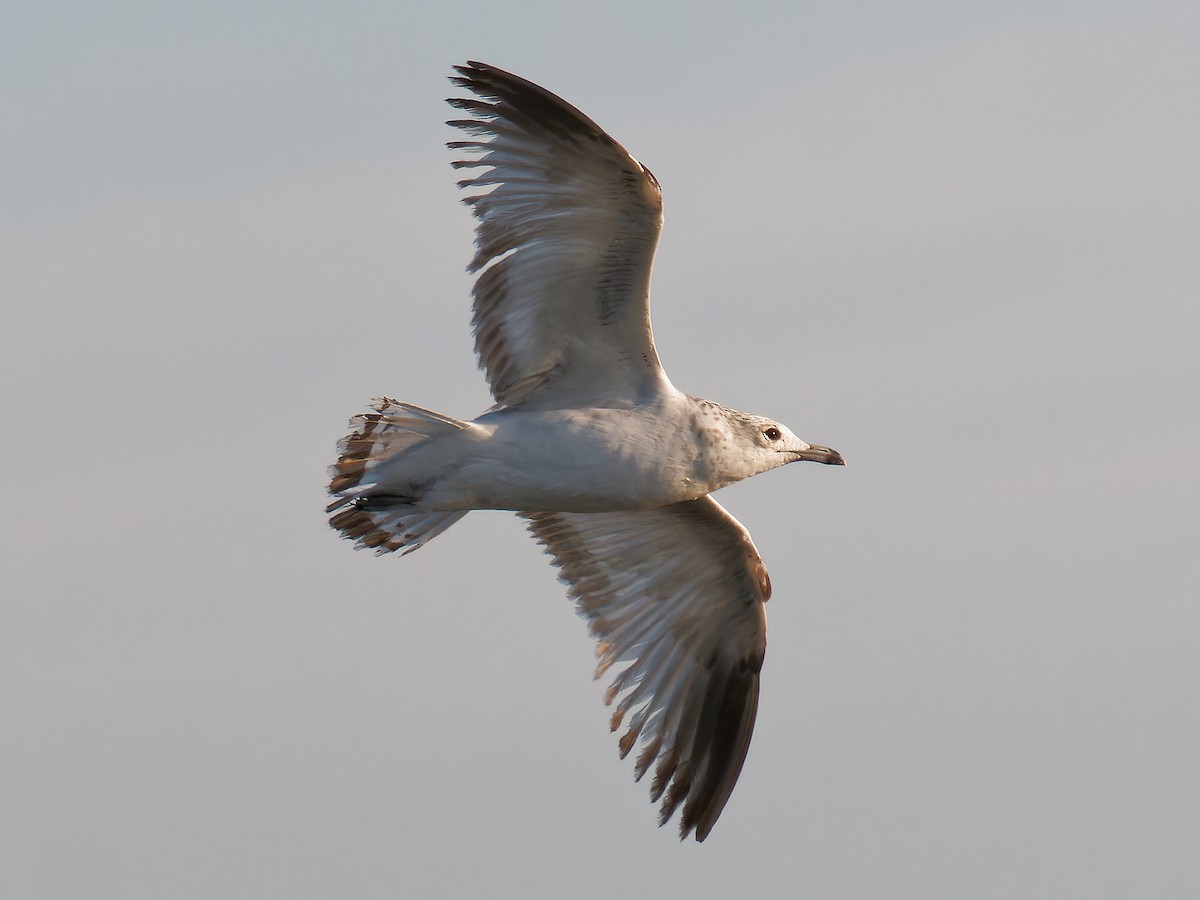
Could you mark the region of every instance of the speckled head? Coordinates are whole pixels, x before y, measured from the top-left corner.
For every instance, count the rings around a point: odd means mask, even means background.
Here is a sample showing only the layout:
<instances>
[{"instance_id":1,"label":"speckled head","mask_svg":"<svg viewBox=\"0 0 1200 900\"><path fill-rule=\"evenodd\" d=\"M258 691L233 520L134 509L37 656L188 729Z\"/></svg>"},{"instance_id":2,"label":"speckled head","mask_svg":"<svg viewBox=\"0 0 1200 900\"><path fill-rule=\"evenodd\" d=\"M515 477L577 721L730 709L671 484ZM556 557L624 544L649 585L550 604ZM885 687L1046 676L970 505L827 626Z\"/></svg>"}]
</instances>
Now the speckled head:
<instances>
[{"instance_id":1,"label":"speckled head","mask_svg":"<svg viewBox=\"0 0 1200 900\"><path fill-rule=\"evenodd\" d=\"M729 409L708 401L702 401L703 412L700 417L708 445L708 455L714 483L718 486L724 486L789 463L799 461L811 461L831 465L846 465L840 452L826 446L811 444L801 439L785 426L773 419Z\"/></svg>"}]
</instances>

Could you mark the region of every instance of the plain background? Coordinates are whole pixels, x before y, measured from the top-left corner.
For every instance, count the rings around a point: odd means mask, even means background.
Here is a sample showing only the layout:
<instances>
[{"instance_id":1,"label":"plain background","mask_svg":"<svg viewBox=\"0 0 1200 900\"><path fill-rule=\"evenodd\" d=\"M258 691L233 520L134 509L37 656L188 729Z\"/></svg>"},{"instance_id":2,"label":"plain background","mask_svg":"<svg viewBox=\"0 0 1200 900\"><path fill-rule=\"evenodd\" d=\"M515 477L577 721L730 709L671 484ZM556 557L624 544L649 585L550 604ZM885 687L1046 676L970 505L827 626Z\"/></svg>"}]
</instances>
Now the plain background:
<instances>
[{"instance_id":1,"label":"plain background","mask_svg":"<svg viewBox=\"0 0 1200 900\"><path fill-rule=\"evenodd\" d=\"M1193 3L415 3L43 3L12 10L0 37L1 406L4 418L0 660L0 895L13 898L756 897L870 898L1188 898L1200 895L1200 564L1197 560L1200 247L1200 8ZM793 466L723 491L719 499L751 529L776 584L759 726L741 782L710 840L698 846L654 827L654 811L608 733L589 640L546 560L509 513L477 513L405 560L355 553L324 524L324 471L349 416L381 393L469 417L490 403L469 339L470 214L460 206L445 148L449 65L470 57L515 70L575 102L655 171L665 190L667 221L654 281L656 339L670 376L685 391L772 416L847 455L847 469Z\"/></svg>"}]
</instances>

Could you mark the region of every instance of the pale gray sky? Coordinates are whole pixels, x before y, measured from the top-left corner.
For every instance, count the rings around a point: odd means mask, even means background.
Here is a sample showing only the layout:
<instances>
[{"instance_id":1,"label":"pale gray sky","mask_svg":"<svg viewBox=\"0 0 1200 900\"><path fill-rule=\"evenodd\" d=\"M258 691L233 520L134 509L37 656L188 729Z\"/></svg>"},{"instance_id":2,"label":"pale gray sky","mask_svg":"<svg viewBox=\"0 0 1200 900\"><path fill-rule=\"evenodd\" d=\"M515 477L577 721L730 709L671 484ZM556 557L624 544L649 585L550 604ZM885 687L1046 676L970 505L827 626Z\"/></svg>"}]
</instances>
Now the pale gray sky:
<instances>
[{"instance_id":1,"label":"pale gray sky","mask_svg":"<svg viewBox=\"0 0 1200 900\"><path fill-rule=\"evenodd\" d=\"M863 898L1188 898L1200 895L1200 618L1197 540L1200 362L1199 7L1187 2L755 4L351 3L52 3L22 7L0 34L0 242L5 324L0 333L6 515L0 525L0 896L18 898L764 897ZM585 110L654 171L664 187L667 222L655 275L655 335L670 376L683 390L770 415L846 454L848 468L791 467L721 492L720 500L752 530L776 585L759 725L739 787L707 843L678 845L618 757L592 673L592 647L547 562L511 515L479 512L404 560L357 554L324 526L324 469L349 416L382 392L464 417L489 404L469 338L470 217L459 204L445 149L449 66L477 57L537 80Z\"/></svg>"}]
</instances>

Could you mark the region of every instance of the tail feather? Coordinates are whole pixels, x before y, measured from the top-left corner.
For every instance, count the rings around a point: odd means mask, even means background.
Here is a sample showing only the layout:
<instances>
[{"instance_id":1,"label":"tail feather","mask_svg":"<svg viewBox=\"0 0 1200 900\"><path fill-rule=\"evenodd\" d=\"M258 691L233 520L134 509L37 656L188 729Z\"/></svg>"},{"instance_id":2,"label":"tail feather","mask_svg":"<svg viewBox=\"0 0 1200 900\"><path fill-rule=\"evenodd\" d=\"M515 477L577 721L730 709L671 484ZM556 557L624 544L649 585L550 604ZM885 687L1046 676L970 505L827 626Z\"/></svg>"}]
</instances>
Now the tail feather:
<instances>
[{"instance_id":1,"label":"tail feather","mask_svg":"<svg viewBox=\"0 0 1200 900\"><path fill-rule=\"evenodd\" d=\"M386 397L373 400L372 412L356 415L349 422L352 432L338 442L339 460L329 468L330 483L328 492L337 495L370 481L366 476L379 463L426 439L451 431L469 427L470 423Z\"/></svg>"},{"instance_id":2,"label":"tail feather","mask_svg":"<svg viewBox=\"0 0 1200 900\"><path fill-rule=\"evenodd\" d=\"M355 541L356 547L373 549L378 556L401 549L404 555L411 553L448 528L465 515L467 511L436 511L424 510L410 504L367 495L355 498L351 497L342 498L330 505L326 512L334 512L329 521L331 526L341 532L343 537Z\"/></svg>"},{"instance_id":3,"label":"tail feather","mask_svg":"<svg viewBox=\"0 0 1200 900\"><path fill-rule=\"evenodd\" d=\"M378 555L402 549L405 554L417 549L460 519L467 511L440 511L423 509L409 497L399 496L376 483L371 476L375 468L425 440L468 427L470 423L389 398L380 398L372 402L372 412L357 415L350 420L351 433L338 442L339 459L329 469L330 483L327 489L334 498L325 511L332 514L328 522L346 538L355 541L357 548L372 548Z\"/></svg>"}]
</instances>

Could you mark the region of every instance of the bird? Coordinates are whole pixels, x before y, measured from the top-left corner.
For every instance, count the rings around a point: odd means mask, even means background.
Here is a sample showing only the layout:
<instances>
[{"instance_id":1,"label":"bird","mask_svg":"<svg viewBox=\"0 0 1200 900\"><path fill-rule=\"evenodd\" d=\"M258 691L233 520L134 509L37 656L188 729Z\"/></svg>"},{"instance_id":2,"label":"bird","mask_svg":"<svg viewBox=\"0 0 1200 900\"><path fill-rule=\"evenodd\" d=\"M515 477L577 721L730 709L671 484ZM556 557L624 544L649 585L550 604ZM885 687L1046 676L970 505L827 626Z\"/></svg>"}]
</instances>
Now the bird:
<instances>
[{"instance_id":1,"label":"bird","mask_svg":"<svg viewBox=\"0 0 1200 900\"><path fill-rule=\"evenodd\" d=\"M775 419L739 411L679 391L667 377L652 340L649 303L651 268L663 220L662 192L655 176L591 119L544 87L488 64L469 60L449 79L462 93L447 100L460 117L448 121L461 138L448 142L476 223L472 323L475 349L496 405L469 421L383 396L353 418L329 473L329 523L341 536L380 554L413 552L474 509L515 510L547 553L596 642L597 679L617 667L604 697L622 760L636 747L635 780L654 770L650 792L661 827L679 810L679 837L704 841L723 811L743 767L757 713L771 582L749 532L711 496L714 490L798 460L844 466L839 451L802 440Z\"/></svg>"}]
</instances>

